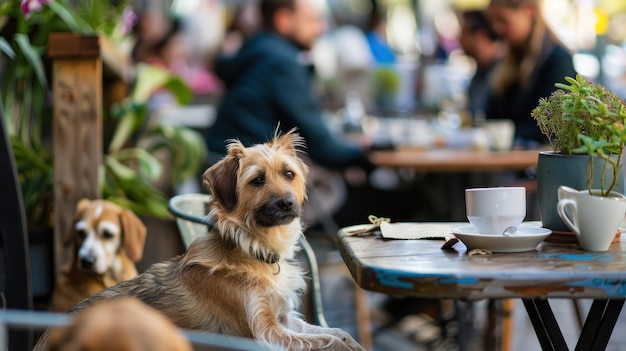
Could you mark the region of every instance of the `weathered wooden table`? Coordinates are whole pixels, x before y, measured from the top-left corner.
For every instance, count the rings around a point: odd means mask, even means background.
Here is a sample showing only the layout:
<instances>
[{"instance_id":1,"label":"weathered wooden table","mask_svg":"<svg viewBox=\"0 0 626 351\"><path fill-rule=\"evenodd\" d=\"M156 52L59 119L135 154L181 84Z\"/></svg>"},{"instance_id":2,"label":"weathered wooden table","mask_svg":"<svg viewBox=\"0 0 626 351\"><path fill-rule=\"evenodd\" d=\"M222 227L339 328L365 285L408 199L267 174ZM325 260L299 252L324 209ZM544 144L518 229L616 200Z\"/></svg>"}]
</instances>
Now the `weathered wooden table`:
<instances>
[{"instance_id":1,"label":"weathered wooden table","mask_svg":"<svg viewBox=\"0 0 626 351\"><path fill-rule=\"evenodd\" d=\"M607 344L620 313L626 297L626 242L613 243L608 252L594 252L582 251L574 244L559 244L544 242L534 251L514 253L497 253L486 255L468 255L466 247L460 242L447 250L442 249L443 240L385 240L379 233L365 236L348 236L345 228L339 231L336 239L339 250L356 283L364 289L389 294L420 297L462 299L475 300L489 298L493 299L518 298L522 299L543 350L568 350L567 345L552 311L547 298L594 298L575 350L603 350ZM466 222L451 225L465 226Z\"/></svg>"},{"instance_id":2,"label":"weathered wooden table","mask_svg":"<svg viewBox=\"0 0 626 351\"><path fill-rule=\"evenodd\" d=\"M435 149L423 150L407 148L388 151L378 151L370 153L370 161L377 166L400 168L409 168L422 171L441 172L495 171L519 171L531 167L536 166L540 150L516 150L501 152L493 152L459 149Z\"/></svg>"}]
</instances>

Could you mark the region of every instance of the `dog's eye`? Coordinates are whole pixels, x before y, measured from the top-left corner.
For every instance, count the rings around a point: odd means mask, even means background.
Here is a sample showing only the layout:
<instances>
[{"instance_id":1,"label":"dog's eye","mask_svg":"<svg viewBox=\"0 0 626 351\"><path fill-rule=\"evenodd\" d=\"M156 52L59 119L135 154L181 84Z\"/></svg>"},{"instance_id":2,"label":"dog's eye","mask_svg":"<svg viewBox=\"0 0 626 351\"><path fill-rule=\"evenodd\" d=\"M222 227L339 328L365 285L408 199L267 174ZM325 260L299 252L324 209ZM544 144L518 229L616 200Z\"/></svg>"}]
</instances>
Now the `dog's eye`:
<instances>
[{"instance_id":1,"label":"dog's eye","mask_svg":"<svg viewBox=\"0 0 626 351\"><path fill-rule=\"evenodd\" d=\"M85 239L86 235L87 237L87 232L83 229L79 229L81 230L77 230L77 234L78 236L81 240Z\"/></svg>"},{"instance_id":2,"label":"dog's eye","mask_svg":"<svg viewBox=\"0 0 626 351\"><path fill-rule=\"evenodd\" d=\"M105 239L110 239L114 237L114 236L110 231L106 230L102 232L102 237Z\"/></svg>"},{"instance_id":3,"label":"dog's eye","mask_svg":"<svg viewBox=\"0 0 626 351\"><path fill-rule=\"evenodd\" d=\"M284 176L285 178L289 180L293 180L295 176L295 174L291 171L285 171Z\"/></svg>"},{"instance_id":4,"label":"dog's eye","mask_svg":"<svg viewBox=\"0 0 626 351\"><path fill-rule=\"evenodd\" d=\"M251 180L252 185L259 186L264 184L265 182L265 178L263 176L259 176Z\"/></svg>"}]
</instances>

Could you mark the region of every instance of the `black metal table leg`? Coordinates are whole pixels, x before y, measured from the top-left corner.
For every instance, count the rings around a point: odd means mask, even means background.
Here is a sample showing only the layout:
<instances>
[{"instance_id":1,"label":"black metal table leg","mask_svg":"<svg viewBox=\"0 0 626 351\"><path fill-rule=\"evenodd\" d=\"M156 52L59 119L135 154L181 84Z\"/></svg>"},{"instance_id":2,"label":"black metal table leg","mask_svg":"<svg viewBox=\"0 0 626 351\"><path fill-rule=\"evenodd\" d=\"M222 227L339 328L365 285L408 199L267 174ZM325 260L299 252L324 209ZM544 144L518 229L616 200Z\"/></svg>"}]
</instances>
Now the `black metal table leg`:
<instances>
[{"instance_id":1,"label":"black metal table leg","mask_svg":"<svg viewBox=\"0 0 626 351\"><path fill-rule=\"evenodd\" d=\"M454 300L456 318L458 325L457 342L459 346L459 351L465 351L467 345L469 341L469 337L471 333L469 329L472 325L468 319L468 305L472 302L467 302L456 300Z\"/></svg>"},{"instance_id":2,"label":"black metal table leg","mask_svg":"<svg viewBox=\"0 0 626 351\"><path fill-rule=\"evenodd\" d=\"M597 350L605 350L613 330L624 304L624 299L595 299L590 309L579 339L575 349L576 351Z\"/></svg>"},{"instance_id":3,"label":"black metal table leg","mask_svg":"<svg viewBox=\"0 0 626 351\"><path fill-rule=\"evenodd\" d=\"M530 320L537 335L540 344L543 350L564 351L569 350L547 299L537 298L531 299L522 299Z\"/></svg>"}]
</instances>

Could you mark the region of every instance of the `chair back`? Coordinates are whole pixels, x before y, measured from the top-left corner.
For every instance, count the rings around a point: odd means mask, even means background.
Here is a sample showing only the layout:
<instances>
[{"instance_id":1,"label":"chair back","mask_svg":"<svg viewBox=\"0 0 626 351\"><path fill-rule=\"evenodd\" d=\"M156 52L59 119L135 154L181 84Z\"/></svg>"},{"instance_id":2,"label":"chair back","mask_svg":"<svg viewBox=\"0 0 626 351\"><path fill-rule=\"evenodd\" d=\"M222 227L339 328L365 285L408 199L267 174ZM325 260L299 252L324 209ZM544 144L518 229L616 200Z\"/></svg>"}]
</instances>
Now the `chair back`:
<instances>
[{"instance_id":1,"label":"chair back","mask_svg":"<svg viewBox=\"0 0 626 351\"><path fill-rule=\"evenodd\" d=\"M177 226L180 232L181 237L186 248L188 248L194 240L207 234L208 229L214 225L206 219L207 207L211 200L211 196L206 194L184 194L172 197L168 203L168 208L171 213L175 215Z\"/></svg>"}]
</instances>

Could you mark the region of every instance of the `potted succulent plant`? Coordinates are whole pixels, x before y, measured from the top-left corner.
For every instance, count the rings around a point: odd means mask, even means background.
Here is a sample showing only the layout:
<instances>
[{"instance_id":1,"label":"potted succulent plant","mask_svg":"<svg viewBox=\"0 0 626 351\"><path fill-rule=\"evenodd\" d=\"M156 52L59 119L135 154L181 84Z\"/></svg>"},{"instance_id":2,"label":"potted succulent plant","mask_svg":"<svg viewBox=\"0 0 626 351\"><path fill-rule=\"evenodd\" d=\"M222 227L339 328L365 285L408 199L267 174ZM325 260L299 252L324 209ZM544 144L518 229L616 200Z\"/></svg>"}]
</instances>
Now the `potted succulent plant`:
<instances>
[{"instance_id":1,"label":"potted succulent plant","mask_svg":"<svg viewBox=\"0 0 626 351\"><path fill-rule=\"evenodd\" d=\"M626 132L623 127L626 122L626 104L613 92L599 84L584 80L580 74L576 78L564 77L568 84L558 83L554 85L559 88L550 97L541 99L532 114L541 130L548 138L553 147L553 152L540 152L537 171L539 209L543 225L555 231L570 231L556 212L558 186L564 185L578 190L585 189L591 194L602 196L609 196L613 190L622 194L624 190L624 181L622 169L622 155L626 140Z\"/></svg>"}]
</instances>

